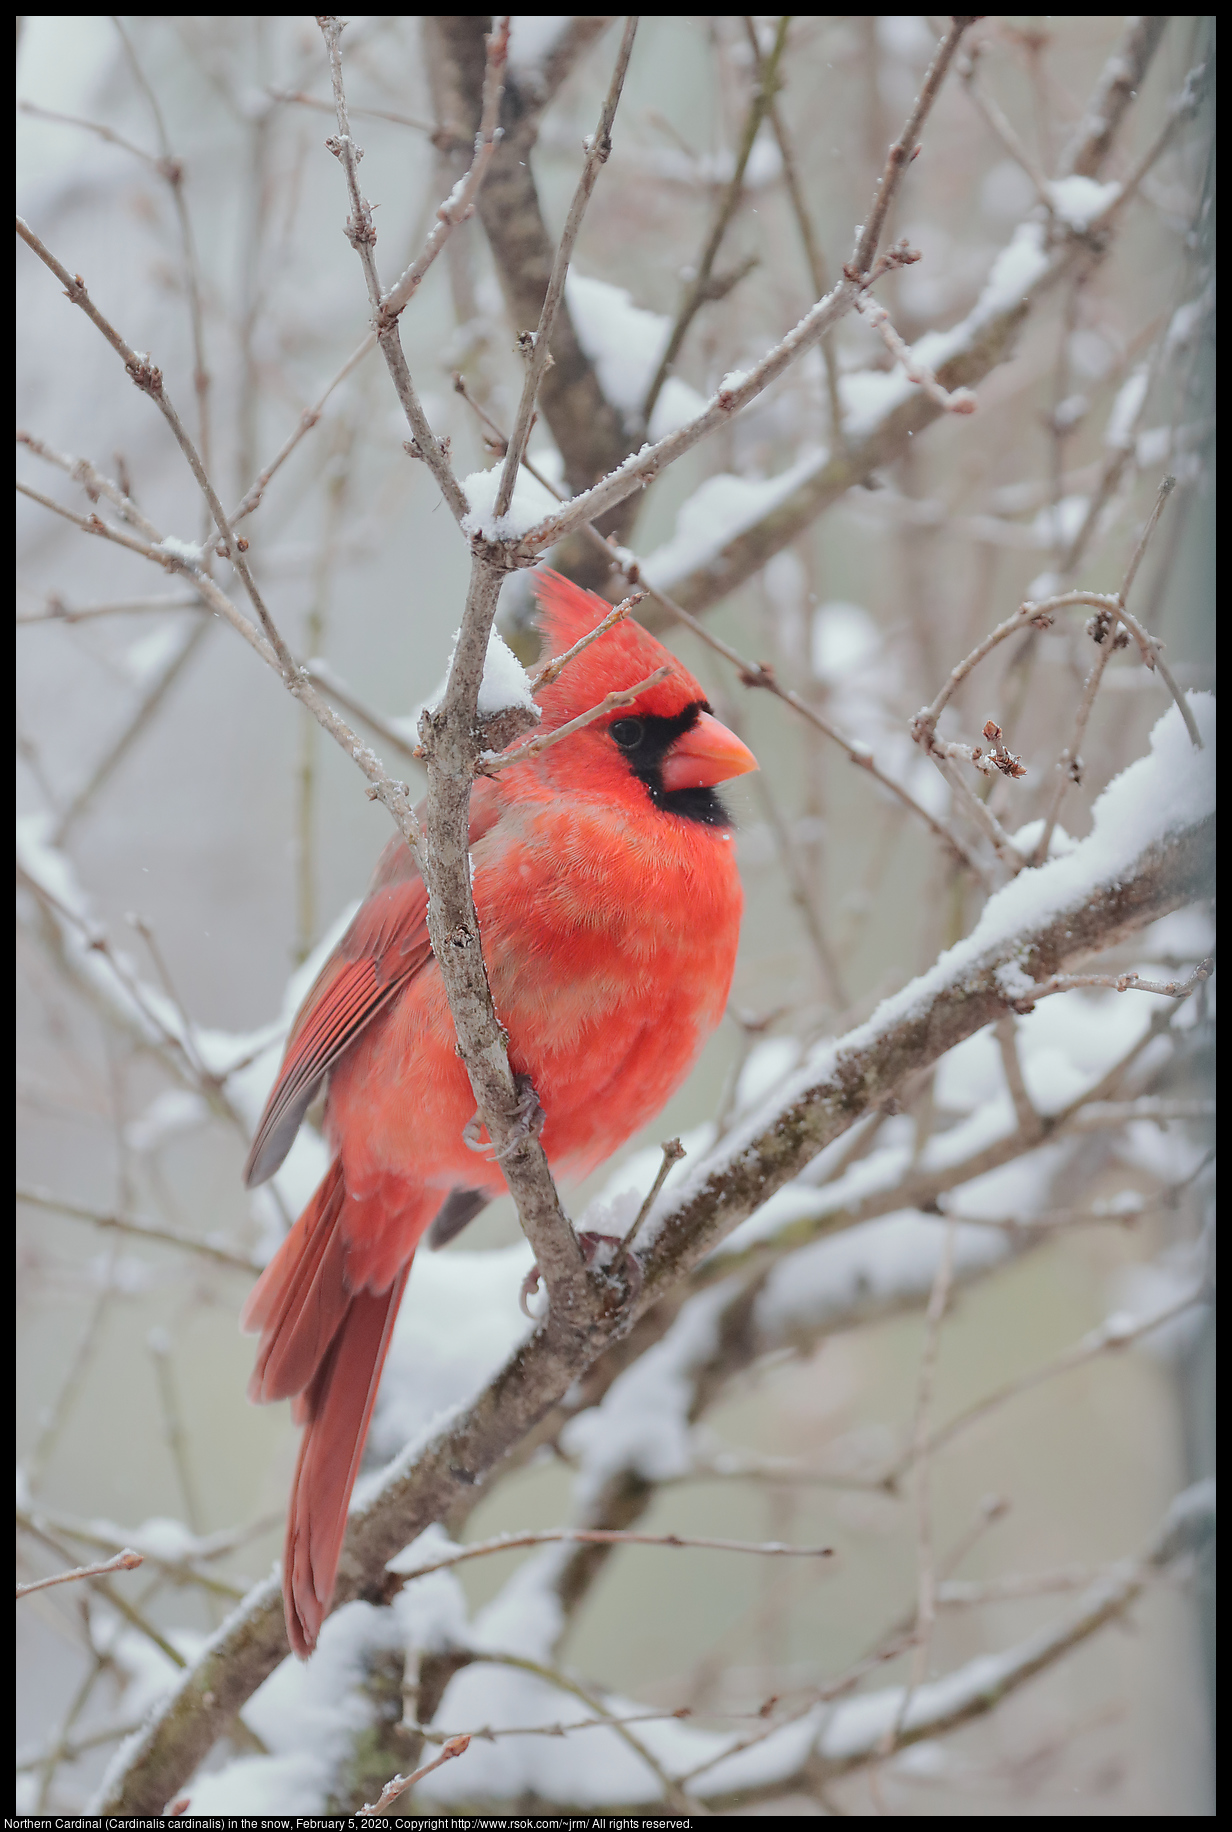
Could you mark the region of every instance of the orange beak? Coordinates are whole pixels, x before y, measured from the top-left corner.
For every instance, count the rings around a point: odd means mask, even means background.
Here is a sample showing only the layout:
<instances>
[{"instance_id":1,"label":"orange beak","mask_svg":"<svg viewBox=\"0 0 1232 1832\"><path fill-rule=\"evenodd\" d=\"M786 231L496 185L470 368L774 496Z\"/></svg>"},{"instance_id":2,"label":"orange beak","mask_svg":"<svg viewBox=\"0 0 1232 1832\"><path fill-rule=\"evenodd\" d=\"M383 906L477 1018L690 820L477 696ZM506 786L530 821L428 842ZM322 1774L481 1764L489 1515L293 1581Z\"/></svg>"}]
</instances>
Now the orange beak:
<instances>
[{"instance_id":1,"label":"orange beak","mask_svg":"<svg viewBox=\"0 0 1232 1832\"><path fill-rule=\"evenodd\" d=\"M666 754L661 767L661 781L668 792L691 788L708 787L758 769L756 758L739 738L710 714L701 713L695 725L674 742Z\"/></svg>"}]
</instances>

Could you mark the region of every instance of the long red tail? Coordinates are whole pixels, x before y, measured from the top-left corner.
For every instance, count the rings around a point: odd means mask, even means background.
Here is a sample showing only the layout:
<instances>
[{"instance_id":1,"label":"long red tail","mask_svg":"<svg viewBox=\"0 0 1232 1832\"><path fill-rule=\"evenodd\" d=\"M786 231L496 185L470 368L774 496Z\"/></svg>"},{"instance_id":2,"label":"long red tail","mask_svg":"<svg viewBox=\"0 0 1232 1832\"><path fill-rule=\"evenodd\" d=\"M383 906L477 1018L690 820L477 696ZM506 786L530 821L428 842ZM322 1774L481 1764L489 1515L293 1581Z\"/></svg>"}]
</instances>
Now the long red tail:
<instances>
[{"instance_id":1,"label":"long red tail","mask_svg":"<svg viewBox=\"0 0 1232 1832\"><path fill-rule=\"evenodd\" d=\"M294 1397L294 1417L305 1425L289 1503L283 1567L283 1585L287 1632L293 1650L304 1658L313 1650L333 1593L348 1511L394 1322L410 1268L410 1259L385 1291L350 1290L345 1277L345 1241L339 1223L346 1194L340 1161L335 1162L250 1296L243 1316L244 1327L261 1329L262 1339L249 1393L257 1402Z\"/></svg>"}]
</instances>

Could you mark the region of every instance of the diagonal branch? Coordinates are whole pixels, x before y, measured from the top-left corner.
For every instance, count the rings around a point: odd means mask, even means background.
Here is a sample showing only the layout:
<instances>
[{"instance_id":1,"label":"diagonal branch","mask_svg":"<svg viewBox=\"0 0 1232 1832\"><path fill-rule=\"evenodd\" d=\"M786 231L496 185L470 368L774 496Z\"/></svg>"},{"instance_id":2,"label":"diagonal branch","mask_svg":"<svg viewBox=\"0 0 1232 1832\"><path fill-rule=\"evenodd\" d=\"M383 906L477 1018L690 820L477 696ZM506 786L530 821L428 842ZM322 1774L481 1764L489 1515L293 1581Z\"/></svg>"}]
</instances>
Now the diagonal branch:
<instances>
[{"instance_id":1,"label":"diagonal branch","mask_svg":"<svg viewBox=\"0 0 1232 1832\"><path fill-rule=\"evenodd\" d=\"M555 241L547 229L531 162L544 110L570 68L610 23L607 17L583 17L572 22L549 51L541 77L507 77L501 115L501 134L478 203L478 213L493 255L508 317L515 333L533 332L542 312L555 255ZM583 490L623 460L630 450L630 436L621 413L604 395L594 366L583 350L564 301L555 316L550 343L552 362L543 379L539 404L563 459L570 490ZM478 16L424 16L424 46L438 120L437 143L458 158L472 145L479 121L484 21Z\"/></svg>"},{"instance_id":2,"label":"diagonal branch","mask_svg":"<svg viewBox=\"0 0 1232 1832\"><path fill-rule=\"evenodd\" d=\"M953 958L891 1001L884 1016L828 1051L805 1088L737 1133L650 1219L644 1283L635 1304L582 1339L540 1329L474 1401L425 1444L412 1446L392 1468L378 1493L351 1517L335 1607L356 1596L381 1597L387 1588L386 1563L430 1523L475 1505L489 1474L559 1401L595 1356L676 1285L720 1240L808 1164L820 1149L958 1042L1007 1010L996 972L1006 960L1017 960L1039 978L1118 940L1200 893L1209 882L1212 820L1195 809L1193 820L1153 839L1135 859L1086 888L1079 904L1046 912L982 953ZM206 1754L229 1720L287 1653L278 1582L272 1578L257 1589L214 1638L112 1773L101 1808L107 1812L157 1812Z\"/></svg>"},{"instance_id":3,"label":"diagonal branch","mask_svg":"<svg viewBox=\"0 0 1232 1832\"><path fill-rule=\"evenodd\" d=\"M785 49L790 15L781 16L770 54L762 60L753 34L759 81L746 116L732 175L717 203L706 242L668 338L667 343L641 409L641 420L648 425L654 408L695 317L713 293L713 269L722 241L741 202L744 188L744 176L755 141L772 102L778 82L778 68Z\"/></svg>"},{"instance_id":4,"label":"diagonal branch","mask_svg":"<svg viewBox=\"0 0 1232 1832\"><path fill-rule=\"evenodd\" d=\"M1094 177L1106 163L1127 110L1137 95L1168 23L1168 16L1132 16L1126 20L1124 33L1106 62L1068 145L1063 151L1057 167L1060 177L1075 175Z\"/></svg>"},{"instance_id":5,"label":"diagonal branch","mask_svg":"<svg viewBox=\"0 0 1232 1832\"><path fill-rule=\"evenodd\" d=\"M629 16L595 134L589 138L584 164L554 259L538 323L529 352L526 377L510 437L493 512L498 519L508 511L533 422L536 397L549 360L551 331L561 302L573 249L589 199L601 169L611 154L611 130L624 83L638 23L637 16Z\"/></svg>"},{"instance_id":6,"label":"diagonal branch","mask_svg":"<svg viewBox=\"0 0 1232 1832\"><path fill-rule=\"evenodd\" d=\"M402 347L398 317L387 315L373 251L377 238L371 207L358 185L358 166L363 154L351 135L341 60L341 38L345 22L335 16L319 16L318 23L326 43L339 132L326 143L344 167L352 210L346 226L347 237L359 256L367 287L375 334L414 438L416 453L426 462L455 518L460 524L470 509L451 467L445 446L436 438L415 389ZM507 26L496 34L496 52L502 65L507 45Z\"/></svg>"}]
</instances>

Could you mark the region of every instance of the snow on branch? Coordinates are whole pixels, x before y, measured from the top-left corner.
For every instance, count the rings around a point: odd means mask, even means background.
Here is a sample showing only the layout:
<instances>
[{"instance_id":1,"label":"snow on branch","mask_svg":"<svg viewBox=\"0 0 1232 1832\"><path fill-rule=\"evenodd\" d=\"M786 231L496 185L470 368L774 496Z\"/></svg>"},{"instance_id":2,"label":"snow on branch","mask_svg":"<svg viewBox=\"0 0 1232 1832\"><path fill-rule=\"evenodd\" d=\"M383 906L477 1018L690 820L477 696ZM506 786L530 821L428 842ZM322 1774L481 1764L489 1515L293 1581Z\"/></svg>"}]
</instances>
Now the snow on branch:
<instances>
[{"instance_id":1,"label":"snow on branch","mask_svg":"<svg viewBox=\"0 0 1232 1832\"><path fill-rule=\"evenodd\" d=\"M1155 725L1151 750L1112 782L1095 805L1092 834L1069 854L1019 876L990 898L973 932L910 985L884 1002L865 1024L839 1041L823 1043L771 1105L738 1127L713 1157L687 1174L677 1192L659 1204L643 1236L647 1287L652 1295L698 1259L854 1121L886 1099L907 1073L935 1059L1013 1006L1013 1001L1068 962L1113 945L1121 936L1199 894L1207 880L1214 801L1214 761L1191 747L1184 723L1173 708ZM1214 696L1191 693L1188 701L1195 717L1213 737Z\"/></svg>"},{"instance_id":2,"label":"snow on branch","mask_svg":"<svg viewBox=\"0 0 1232 1832\"><path fill-rule=\"evenodd\" d=\"M382 1598L400 1585L385 1566L419 1532L474 1497L482 1477L537 1425L612 1337L668 1293L712 1248L860 1118L886 1102L905 1081L1013 1006L1019 975L1033 984L1114 943L1203 892L1210 884L1214 751L1195 752L1174 708L1156 725L1150 753L1122 773L1099 800L1093 834L1067 855L1019 876L990 899L974 932L851 1034L819 1047L773 1101L735 1129L719 1149L662 1196L643 1233L644 1284L629 1314L594 1332L588 1345L542 1326L475 1399L406 1447L371 1498L353 1513L339 1574L336 1610L354 1597ZM279 1587L269 1579L227 1620L120 1761L102 1798L105 1811L157 1811L202 1759L230 1718L287 1654ZM1189 704L1201 727L1212 736L1212 696L1193 694Z\"/></svg>"}]
</instances>

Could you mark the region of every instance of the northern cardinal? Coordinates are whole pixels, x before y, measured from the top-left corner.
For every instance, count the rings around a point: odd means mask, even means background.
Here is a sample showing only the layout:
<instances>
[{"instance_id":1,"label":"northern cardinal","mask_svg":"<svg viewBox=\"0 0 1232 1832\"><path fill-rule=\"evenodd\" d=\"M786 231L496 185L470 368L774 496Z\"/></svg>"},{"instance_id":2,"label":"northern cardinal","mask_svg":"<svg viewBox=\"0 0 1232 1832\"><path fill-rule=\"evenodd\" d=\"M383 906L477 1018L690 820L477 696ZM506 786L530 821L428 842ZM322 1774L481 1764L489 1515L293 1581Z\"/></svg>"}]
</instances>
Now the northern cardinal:
<instances>
[{"instance_id":1,"label":"northern cardinal","mask_svg":"<svg viewBox=\"0 0 1232 1832\"><path fill-rule=\"evenodd\" d=\"M538 697L546 733L667 664L672 672L629 705L563 739L536 758L477 780L471 798L472 887L496 1009L508 1033L510 1064L532 1084L545 1115L541 1139L554 1173L583 1178L656 1114L683 1079L723 1013L734 968L742 903L731 825L714 785L758 767L748 748L711 715L699 682L638 624L625 619L590 645ZM441 1246L505 1186L500 1166L463 1139L476 1107L426 928L426 888L406 843L395 838L381 856L365 901L299 1010L245 1170L250 1187L273 1175L326 1077L325 1133L335 1155L328 1173L256 1285L243 1312L243 1326L262 1335L249 1396L260 1403L293 1397L293 1417L305 1426L289 1504L282 1575L288 1638L299 1656L311 1653L332 1597L348 1508L399 1303L420 1238ZM610 610L605 602L550 571L537 577L541 627L553 655L562 654Z\"/></svg>"}]
</instances>

